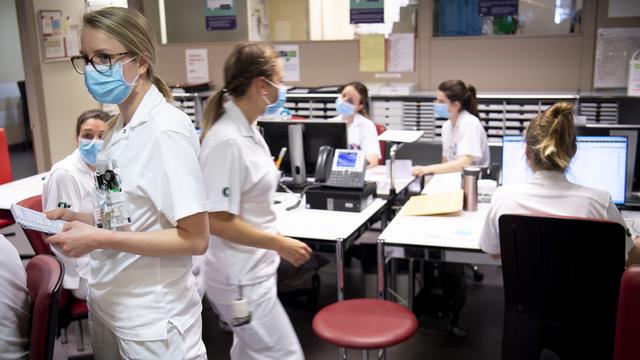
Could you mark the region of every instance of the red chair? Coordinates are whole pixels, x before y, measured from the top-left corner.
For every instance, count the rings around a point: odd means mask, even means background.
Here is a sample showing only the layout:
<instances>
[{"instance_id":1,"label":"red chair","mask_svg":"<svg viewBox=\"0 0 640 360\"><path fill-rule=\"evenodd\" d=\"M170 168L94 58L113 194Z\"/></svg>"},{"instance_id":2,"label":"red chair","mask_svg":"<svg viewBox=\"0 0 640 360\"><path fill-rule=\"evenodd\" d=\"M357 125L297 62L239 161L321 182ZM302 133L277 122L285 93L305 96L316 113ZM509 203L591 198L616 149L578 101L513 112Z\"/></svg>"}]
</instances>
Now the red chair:
<instances>
[{"instance_id":1,"label":"red chair","mask_svg":"<svg viewBox=\"0 0 640 360\"><path fill-rule=\"evenodd\" d=\"M638 351L637 342L640 337L640 308L638 304L640 301L640 266L632 266L625 271L622 277L620 289L620 294L618 303L616 329L614 351L614 360L634 360L638 358Z\"/></svg>"},{"instance_id":2,"label":"red chair","mask_svg":"<svg viewBox=\"0 0 640 360\"><path fill-rule=\"evenodd\" d=\"M11 163L9 153L9 149L5 129L0 127L0 185L11 182L12 180ZM4 210L0 210L0 229L14 224L14 220L9 211ZM11 233L9 234L3 234L6 236L11 236L16 234Z\"/></svg>"},{"instance_id":3,"label":"red chair","mask_svg":"<svg viewBox=\"0 0 640 360\"><path fill-rule=\"evenodd\" d=\"M51 360L53 356L55 337L57 331L58 303L62 287L61 287L64 270L62 263L54 257L45 255L38 255L31 259L26 266L27 282L27 286L31 302L31 324L29 346L29 359L38 359Z\"/></svg>"},{"instance_id":4,"label":"red chair","mask_svg":"<svg viewBox=\"0 0 640 360\"><path fill-rule=\"evenodd\" d=\"M384 165L384 163L386 144L384 141L379 141L380 151L381 156L380 163L382 165ZM374 123L376 127L377 134L380 135L386 131L387 129L385 125L381 123Z\"/></svg>"},{"instance_id":5,"label":"red chair","mask_svg":"<svg viewBox=\"0 0 640 360\"><path fill-rule=\"evenodd\" d=\"M315 315L312 325L314 331L318 337L341 348L359 349L363 351L363 358L367 358L368 350L381 349L402 343L414 335L417 330L417 319L410 310L399 304L387 300L362 298L342 301L329 305L322 309Z\"/></svg>"},{"instance_id":6,"label":"red chair","mask_svg":"<svg viewBox=\"0 0 640 360\"><path fill-rule=\"evenodd\" d=\"M342 301L343 296L339 295L339 301L323 308L313 317L312 328L318 337L339 347L340 360L346 359L344 348L349 348L362 350L363 358L368 358L368 350L379 350L378 357L384 357L384 348L402 343L414 335L417 330L418 322L412 311L396 303L382 299L384 295L384 271L383 266L378 265L378 299L361 298ZM378 243L378 262L382 265L383 253L382 243ZM343 278L339 277L340 288L344 287Z\"/></svg>"},{"instance_id":7,"label":"red chair","mask_svg":"<svg viewBox=\"0 0 640 360\"><path fill-rule=\"evenodd\" d=\"M68 289L62 289L59 304L59 314L58 329L62 334L62 342L66 344L66 329L72 322L76 321L76 347L78 351L84 351L82 320L88 318L88 308L85 300L76 298ZM40 232L24 229L24 232L36 255L48 255L55 256L49 245L44 241ZM19 201L18 205L40 212L43 210L41 194Z\"/></svg>"},{"instance_id":8,"label":"red chair","mask_svg":"<svg viewBox=\"0 0 640 360\"><path fill-rule=\"evenodd\" d=\"M0 128L0 185L1 185L12 181L11 160L10 162L9 149L8 144L6 136L6 132L4 128Z\"/></svg>"}]
</instances>

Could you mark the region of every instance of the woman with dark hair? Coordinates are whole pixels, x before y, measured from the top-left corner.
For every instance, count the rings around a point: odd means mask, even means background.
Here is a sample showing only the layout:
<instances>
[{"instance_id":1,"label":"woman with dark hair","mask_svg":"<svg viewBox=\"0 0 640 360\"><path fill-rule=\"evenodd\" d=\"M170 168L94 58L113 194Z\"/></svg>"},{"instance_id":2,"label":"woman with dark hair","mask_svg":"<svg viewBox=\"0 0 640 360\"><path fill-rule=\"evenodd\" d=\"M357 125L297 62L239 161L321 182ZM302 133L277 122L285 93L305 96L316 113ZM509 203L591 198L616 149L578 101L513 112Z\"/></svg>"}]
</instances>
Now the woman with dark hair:
<instances>
[{"instance_id":1,"label":"woman with dark hair","mask_svg":"<svg viewBox=\"0 0 640 360\"><path fill-rule=\"evenodd\" d=\"M111 117L108 113L97 109L83 112L78 118L75 129L75 135L78 146L74 152L52 166L49 175L44 184L42 196L42 203L44 211L51 211L59 207L63 207L79 212L92 212L92 197L94 185L94 175L97 155L101 149L106 126ZM64 255L56 247L52 247L53 252L64 262L65 274L63 281L63 287L70 290L76 298L86 300L88 281L90 276L89 259L88 254L75 258Z\"/></svg>"},{"instance_id":2,"label":"woman with dark hair","mask_svg":"<svg viewBox=\"0 0 640 360\"><path fill-rule=\"evenodd\" d=\"M331 119L333 121L346 121L348 129L348 140L350 148L361 150L365 153L369 168L378 165L381 155L375 124L369 118L369 98L368 91L365 85L359 82L353 82L346 85L342 88L340 96L336 100L336 110L339 115Z\"/></svg>"},{"instance_id":3,"label":"woman with dark hair","mask_svg":"<svg viewBox=\"0 0 640 360\"><path fill-rule=\"evenodd\" d=\"M420 176L430 174L462 171L463 167L469 165L477 165L481 167L488 167L490 162L490 155L486 133L478 118L476 91L472 85L468 85L460 80L449 80L440 84L436 93L436 101L433 106L436 117L449 119L442 126L442 163L425 166L414 166L413 175Z\"/></svg>"}]
</instances>

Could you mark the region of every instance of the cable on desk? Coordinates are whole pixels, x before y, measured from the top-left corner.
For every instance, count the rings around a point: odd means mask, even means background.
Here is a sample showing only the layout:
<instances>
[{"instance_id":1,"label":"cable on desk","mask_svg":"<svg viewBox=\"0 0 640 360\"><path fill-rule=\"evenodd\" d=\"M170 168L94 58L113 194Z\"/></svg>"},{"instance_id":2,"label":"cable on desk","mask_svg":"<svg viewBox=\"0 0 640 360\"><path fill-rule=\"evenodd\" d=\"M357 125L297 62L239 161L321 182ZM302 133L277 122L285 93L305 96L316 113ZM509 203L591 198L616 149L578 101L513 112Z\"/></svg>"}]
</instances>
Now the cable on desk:
<instances>
[{"instance_id":1,"label":"cable on desk","mask_svg":"<svg viewBox=\"0 0 640 360\"><path fill-rule=\"evenodd\" d=\"M281 182L277 184L288 193L290 194L298 197L298 199L295 204L288 207L285 209L288 211L298 208L302 202L304 195L308 189L316 188L320 188L322 184L312 184L305 186L299 195L290 190L288 187Z\"/></svg>"}]
</instances>

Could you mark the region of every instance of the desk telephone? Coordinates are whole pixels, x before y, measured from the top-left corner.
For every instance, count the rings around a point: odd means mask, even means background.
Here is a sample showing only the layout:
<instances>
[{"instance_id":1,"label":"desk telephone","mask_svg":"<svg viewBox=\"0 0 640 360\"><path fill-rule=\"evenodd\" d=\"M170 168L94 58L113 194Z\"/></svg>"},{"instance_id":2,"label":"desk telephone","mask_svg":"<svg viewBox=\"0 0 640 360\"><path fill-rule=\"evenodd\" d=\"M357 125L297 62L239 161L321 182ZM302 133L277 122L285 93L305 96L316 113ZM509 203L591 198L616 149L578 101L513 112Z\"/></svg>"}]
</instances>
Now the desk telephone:
<instances>
[{"instance_id":1,"label":"desk telephone","mask_svg":"<svg viewBox=\"0 0 640 360\"><path fill-rule=\"evenodd\" d=\"M322 183L327 186L345 188L362 188L365 183L365 172L366 168L365 153L359 150L334 149L328 146L322 146L319 150L315 173L315 183Z\"/></svg>"}]
</instances>

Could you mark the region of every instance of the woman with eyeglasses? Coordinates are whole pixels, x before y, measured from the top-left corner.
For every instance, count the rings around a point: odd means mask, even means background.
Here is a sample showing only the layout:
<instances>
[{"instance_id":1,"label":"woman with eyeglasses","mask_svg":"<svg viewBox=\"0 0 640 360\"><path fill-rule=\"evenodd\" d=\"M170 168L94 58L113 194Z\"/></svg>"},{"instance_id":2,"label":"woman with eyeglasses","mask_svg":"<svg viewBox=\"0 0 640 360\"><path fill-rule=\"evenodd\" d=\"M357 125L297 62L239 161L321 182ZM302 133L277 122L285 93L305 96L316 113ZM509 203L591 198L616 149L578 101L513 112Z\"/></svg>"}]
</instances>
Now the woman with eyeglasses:
<instances>
[{"instance_id":1,"label":"woman with eyeglasses","mask_svg":"<svg viewBox=\"0 0 640 360\"><path fill-rule=\"evenodd\" d=\"M311 250L305 243L278 234L276 227L276 215L272 207L279 176L268 147L255 125L257 119L261 114L272 115L284 104L287 89L283 86L283 64L273 48L260 44L236 45L224 64L224 88L210 98L205 109L200 160L207 188L210 231L211 236L209 248L202 260L202 277L207 296L215 305L224 321L232 325L234 340L230 353L232 359L282 359L295 360L304 358L297 336L286 313L277 296L276 273L281 257L298 267L309 259Z\"/></svg>"},{"instance_id":2,"label":"woman with eyeglasses","mask_svg":"<svg viewBox=\"0 0 640 360\"><path fill-rule=\"evenodd\" d=\"M59 207L81 212L91 212L94 184L94 175L97 155L101 148L106 127L106 123L110 120L110 115L102 110L89 110L82 113L77 120L75 133L78 146L74 152L52 166L43 188L42 198L43 210L52 211ZM70 290L75 297L83 300L87 298L88 282L90 275L89 258L88 254L75 258L64 255L55 247L51 247L58 257L62 260L65 266L65 275L63 279L63 287Z\"/></svg>"},{"instance_id":3,"label":"woman with eyeglasses","mask_svg":"<svg viewBox=\"0 0 640 360\"><path fill-rule=\"evenodd\" d=\"M414 166L412 170L414 176L419 176L437 173L457 172L462 171L463 167L469 165L476 165L483 168L489 167L490 157L487 135L479 120L478 105L475 86L466 84L460 80L448 80L439 84L434 105L434 112L436 117L448 119L442 126L442 163L423 166Z\"/></svg>"},{"instance_id":4,"label":"woman with eyeglasses","mask_svg":"<svg viewBox=\"0 0 640 360\"><path fill-rule=\"evenodd\" d=\"M156 74L156 61L155 35L149 22L138 12L130 9L112 7L85 14L81 34L81 56L72 58L75 69L83 74L87 90L99 102L118 105L120 115L110 122L101 151L98 155L93 214L58 209L48 213L48 217L67 220L62 232L48 238L48 242L67 255L77 257L89 253L91 272L88 297L90 330L95 359L206 359L206 351L201 339L201 305L192 273L192 256L204 253L208 246L208 224L206 195L198 159L199 145L195 130L188 116L170 104L171 95L167 86Z\"/></svg>"}]
</instances>

